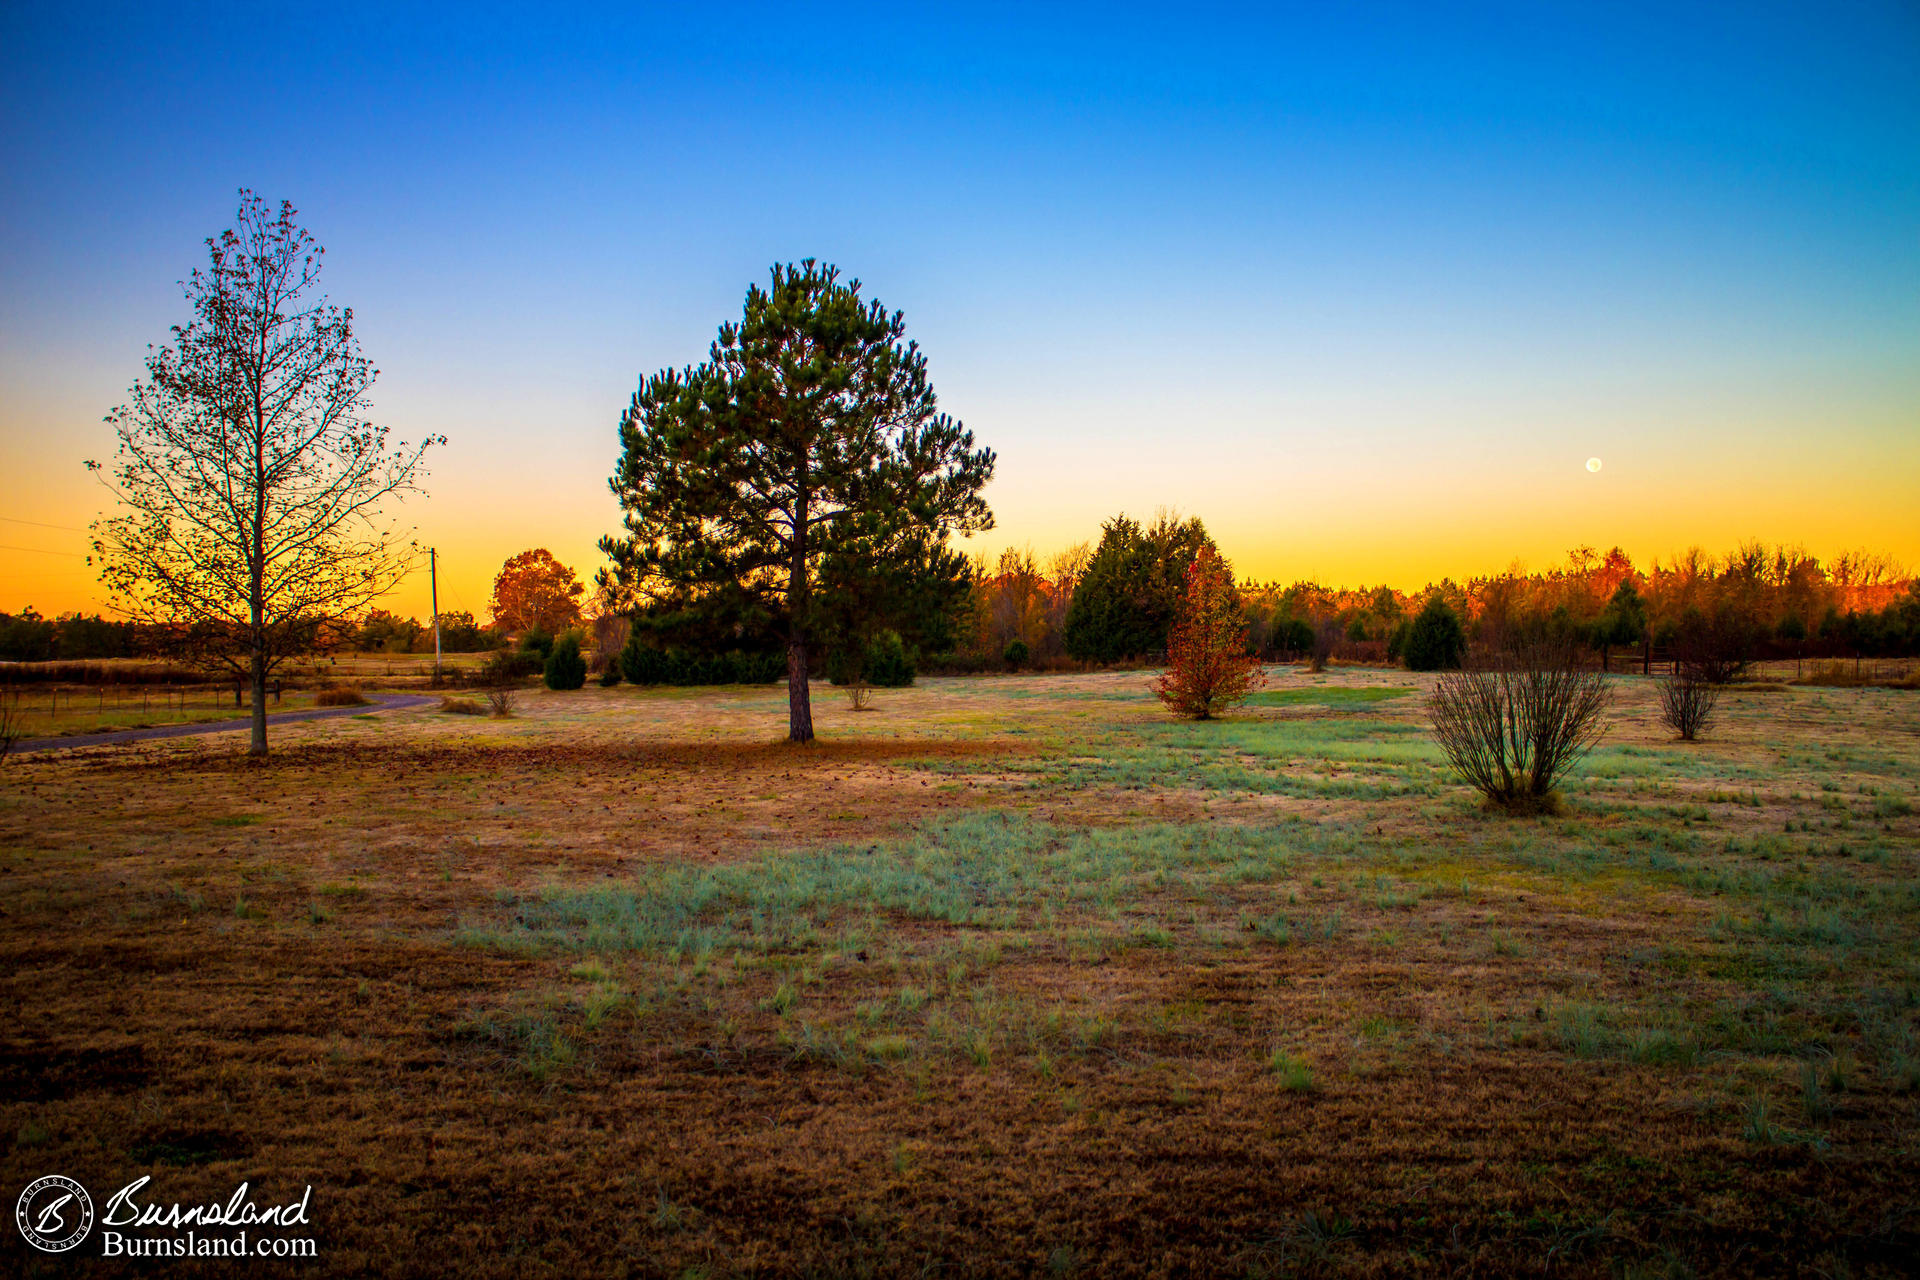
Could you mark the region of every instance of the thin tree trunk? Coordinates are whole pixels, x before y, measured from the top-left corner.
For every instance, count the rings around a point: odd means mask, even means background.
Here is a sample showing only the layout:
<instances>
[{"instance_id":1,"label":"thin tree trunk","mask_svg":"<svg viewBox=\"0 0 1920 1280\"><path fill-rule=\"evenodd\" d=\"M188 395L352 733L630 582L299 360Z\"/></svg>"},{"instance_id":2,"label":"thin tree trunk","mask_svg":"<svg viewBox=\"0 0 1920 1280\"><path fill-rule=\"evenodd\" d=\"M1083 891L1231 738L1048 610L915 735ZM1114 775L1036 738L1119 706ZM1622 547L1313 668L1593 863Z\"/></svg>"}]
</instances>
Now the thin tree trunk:
<instances>
[{"instance_id":1,"label":"thin tree trunk","mask_svg":"<svg viewBox=\"0 0 1920 1280\"><path fill-rule=\"evenodd\" d=\"M264 442L266 427L259 397L258 377L254 380L253 457L253 504L252 521L247 533L250 539L250 671L252 696L250 756L264 757L268 754L265 700L266 655L264 626L265 600L264 582L265 568L266 464Z\"/></svg>"},{"instance_id":2,"label":"thin tree trunk","mask_svg":"<svg viewBox=\"0 0 1920 1280\"><path fill-rule=\"evenodd\" d=\"M250 676L252 702L251 717L251 741L248 754L255 756L265 756L267 752L265 695L266 691L266 665L264 652L257 645L251 657Z\"/></svg>"}]
</instances>

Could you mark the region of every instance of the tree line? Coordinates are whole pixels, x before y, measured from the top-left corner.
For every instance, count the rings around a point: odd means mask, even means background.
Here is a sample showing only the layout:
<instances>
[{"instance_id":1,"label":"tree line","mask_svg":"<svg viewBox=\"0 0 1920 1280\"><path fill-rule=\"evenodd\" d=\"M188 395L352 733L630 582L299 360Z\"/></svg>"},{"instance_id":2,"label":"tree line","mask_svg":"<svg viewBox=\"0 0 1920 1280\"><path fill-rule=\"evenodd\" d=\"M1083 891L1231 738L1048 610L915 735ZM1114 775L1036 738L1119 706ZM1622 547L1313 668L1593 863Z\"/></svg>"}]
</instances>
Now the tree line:
<instances>
[{"instance_id":1,"label":"tree line","mask_svg":"<svg viewBox=\"0 0 1920 1280\"><path fill-rule=\"evenodd\" d=\"M33 662L127 659L170 659L192 650L191 624L138 621L71 612L48 618L30 606L17 615L0 612L0 661ZM376 608L363 617L329 620L311 629L311 653L347 651L418 654L434 652L432 620L423 621ZM487 652L507 643L504 630L477 622L469 611L450 611L439 614L442 651L450 653Z\"/></svg>"},{"instance_id":2,"label":"tree line","mask_svg":"<svg viewBox=\"0 0 1920 1280\"><path fill-rule=\"evenodd\" d=\"M1541 572L1496 574L1402 590L1386 585L1341 590L1310 581L1242 584L1236 590L1251 652L1270 662L1308 656L1316 649L1355 661L1406 661L1421 614L1450 616L1460 628L1460 644L1498 648L1512 637L1549 636L1581 645L1605 662L1619 649L1663 652L1710 645L1743 662L1772 658L1902 657L1920 655L1920 583L1884 557L1852 552L1825 563L1800 548L1747 543L1718 558L1697 549L1638 568L1622 550L1575 549L1563 564ZM1041 563L1030 550L1008 549L991 566L976 558L953 659L964 669L1006 665L1153 662L1163 658L1187 571L1203 553L1220 554L1200 520L1163 514L1144 524L1123 515L1107 522L1095 549L1080 545Z\"/></svg>"}]
</instances>

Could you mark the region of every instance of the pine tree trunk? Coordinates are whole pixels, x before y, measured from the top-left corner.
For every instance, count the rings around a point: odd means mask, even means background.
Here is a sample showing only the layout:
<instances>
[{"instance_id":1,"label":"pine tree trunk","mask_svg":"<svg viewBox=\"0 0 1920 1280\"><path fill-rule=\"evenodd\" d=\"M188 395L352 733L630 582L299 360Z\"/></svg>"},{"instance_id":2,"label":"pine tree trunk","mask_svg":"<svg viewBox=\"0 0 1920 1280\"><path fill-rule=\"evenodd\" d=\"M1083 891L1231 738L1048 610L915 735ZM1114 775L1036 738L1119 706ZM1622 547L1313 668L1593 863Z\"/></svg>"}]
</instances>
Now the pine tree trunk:
<instances>
[{"instance_id":1,"label":"pine tree trunk","mask_svg":"<svg viewBox=\"0 0 1920 1280\"><path fill-rule=\"evenodd\" d=\"M790 725L789 742L804 743L813 741L814 733L811 718L808 661L805 638L796 630L788 642L788 672Z\"/></svg>"},{"instance_id":2,"label":"pine tree trunk","mask_svg":"<svg viewBox=\"0 0 1920 1280\"><path fill-rule=\"evenodd\" d=\"M806 617L809 606L806 558L807 496L803 488L796 506L787 604L789 611L788 674L790 727L789 742L810 743L815 737L811 718Z\"/></svg>"}]
</instances>

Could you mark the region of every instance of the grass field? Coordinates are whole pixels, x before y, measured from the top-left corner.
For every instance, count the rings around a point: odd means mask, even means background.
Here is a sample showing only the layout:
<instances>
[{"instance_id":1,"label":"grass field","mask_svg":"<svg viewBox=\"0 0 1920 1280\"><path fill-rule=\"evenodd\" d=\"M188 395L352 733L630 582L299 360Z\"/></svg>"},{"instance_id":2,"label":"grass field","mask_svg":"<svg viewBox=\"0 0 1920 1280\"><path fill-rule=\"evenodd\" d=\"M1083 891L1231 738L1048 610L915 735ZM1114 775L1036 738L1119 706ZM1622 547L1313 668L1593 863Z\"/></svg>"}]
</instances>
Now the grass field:
<instances>
[{"instance_id":1,"label":"grass field","mask_svg":"<svg viewBox=\"0 0 1920 1280\"><path fill-rule=\"evenodd\" d=\"M1655 724L1653 685L1621 677L1607 741L1574 777L1563 816L1519 821L1486 814L1449 777L1424 725L1425 676L1352 668L1314 677L1282 669L1255 703L1218 724L1167 720L1141 674L924 680L861 711L817 685L818 744L784 745L784 689L526 691L510 721L418 711L284 727L267 766L248 767L231 737L11 760L0 775L0 945L9 1018L0 1063L0 1136L9 1186L55 1170L110 1188L151 1173L171 1200L223 1197L243 1178L268 1197L312 1185L318 1273L528 1275L1909 1275L1920 1231L1920 696L1887 689L1774 688L1729 694L1710 742L1674 744Z\"/></svg>"}]
</instances>

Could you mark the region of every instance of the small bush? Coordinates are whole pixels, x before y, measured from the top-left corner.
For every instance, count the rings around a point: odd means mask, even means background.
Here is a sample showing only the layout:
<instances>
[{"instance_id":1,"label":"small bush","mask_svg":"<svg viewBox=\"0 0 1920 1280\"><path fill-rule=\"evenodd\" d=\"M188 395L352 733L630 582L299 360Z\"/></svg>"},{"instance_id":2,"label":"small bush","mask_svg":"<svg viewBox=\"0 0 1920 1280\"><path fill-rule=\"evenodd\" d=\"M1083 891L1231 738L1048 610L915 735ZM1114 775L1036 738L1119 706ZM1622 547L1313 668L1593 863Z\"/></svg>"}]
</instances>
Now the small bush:
<instances>
[{"instance_id":1,"label":"small bush","mask_svg":"<svg viewBox=\"0 0 1920 1280\"><path fill-rule=\"evenodd\" d=\"M1007 645L1003 653L1003 658L1008 670L1016 671L1029 661L1030 652L1028 647L1023 640L1015 639Z\"/></svg>"},{"instance_id":2,"label":"small bush","mask_svg":"<svg viewBox=\"0 0 1920 1280\"><path fill-rule=\"evenodd\" d=\"M357 688L349 686L321 690L316 696L315 705L320 707L367 706L368 701Z\"/></svg>"},{"instance_id":3,"label":"small bush","mask_svg":"<svg viewBox=\"0 0 1920 1280\"><path fill-rule=\"evenodd\" d=\"M911 686L916 676L915 656L896 631L884 630L867 647L865 657L865 682L877 687L890 688Z\"/></svg>"},{"instance_id":4,"label":"small bush","mask_svg":"<svg viewBox=\"0 0 1920 1280\"><path fill-rule=\"evenodd\" d=\"M493 718L509 718L513 713L515 698L515 692L511 686L497 686L487 690L486 694Z\"/></svg>"},{"instance_id":5,"label":"small bush","mask_svg":"<svg viewBox=\"0 0 1920 1280\"><path fill-rule=\"evenodd\" d=\"M487 685L519 683L528 676L543 671L544 659L539 653L522 650L502 650L494 653L479 668L477 679L479 683Z\"/></svg>"},{"instance_id":6,"label":"small bush","mask_svg":"<svg viewBox=\"0 0 1920 1280\"><path fill-rule=\"evenodd\" d=\"M579 636L569 631L555 643L544 665L544 680L548 688L557 691L577 690L584 685L587 672L586 664L581 653Z\"/></svg>"},{"instance_id":7,"label":"small bush","mask_svg":"<svg viewBox=\"0 0 1920 1280\"><path fill-rule=\"evenodd\" d=\"M604 688L614 687L620 684L622 679L622 672L618 661L609 662L598 677L598 684Z\"/></svg>"},{"instance_id":8,"label":"small bush","mask_svg":"<svg viewBox=\"0 0 1920 1280\"><path fill-rule=\"evenodd\" d=\"M1289 660L1296 656L1310 653L1315 644L1315 628L1305 620L1293 617L1283 617L1274 622L1270 644Z\"/></svg>"},{"instance_id":9,"label":"small bush","mask_svg":"<svg viewBox=\"0 0 1920 1280\"><path fill-rule=\"evenodd\" d=\"M478 702L468 699L459 699L444 695L440 701L439 710L445 713L460 715L482 715L487 709Z\"/></svg>"},{"instance_id":10,"label":"small bush","mask_svg":"<svg viewBox=\"0 0 1920 1280\"><path fill-rule=\"evenodd\" d=\"M1460 618L1442 599L1435 597L1429 601L1412 623L1403 642L1402 650L1407 668L1414 671L1434 671L1458 669L1462 664L1465 651L1465 634Z\"/></svg>"},{"instance_id":11,"label":"small bush","mask_svg":"<svg viewBox=\"0 0 1920 1280\"><path fill-rule=\"evenodd\" d=\"M1435 735L1454 769L1495 807L1521 813L1551 811L1557 803L1557 787L1573 766L1597 743L1604 730L1602 716L1612 694L1601 674L1578 669L1571 646L1539 645L1508 653L1495 665L1443 676L1428 702Z\"/></svg>"},{"instance_id":12,"label":"small bush","mask_svg":"<svg viewBox=\"0 0 1920 1280\"><path fill-rule=\"evenodd\" d=\"M1662 722L1686 741L1695 741L1710 725L1720 692L1721 686L1702 678L1692 669L1683 667L1677 670L1662 683L1660 691L1660 714Z\"/></svg>"},{"instance_id":13,"label":"small bush","mask_svg":"<svg viewBox=\"0 0 1920 1280\"><path fill-rule=\"evenodd\" d=\"M521 653L538 654L542 665L551 656L555 643L554 637L536 625L523 634L519 646Z\"/></svg>"},{"instance_id":14,"label":"small bush","mask_svg":"<svg viewBox=\"0 0 1920 1280\"><path fill-rule=\"evenodd\" d=\"M711 654L681 649L662 649L648 643L637 630L621 650L618 661L620 672L627 682L637 685L695 686L725 684L772 684L784 679L786 672L785 652L754 653L739 651Z\"/></svg>"}]
</instances>

